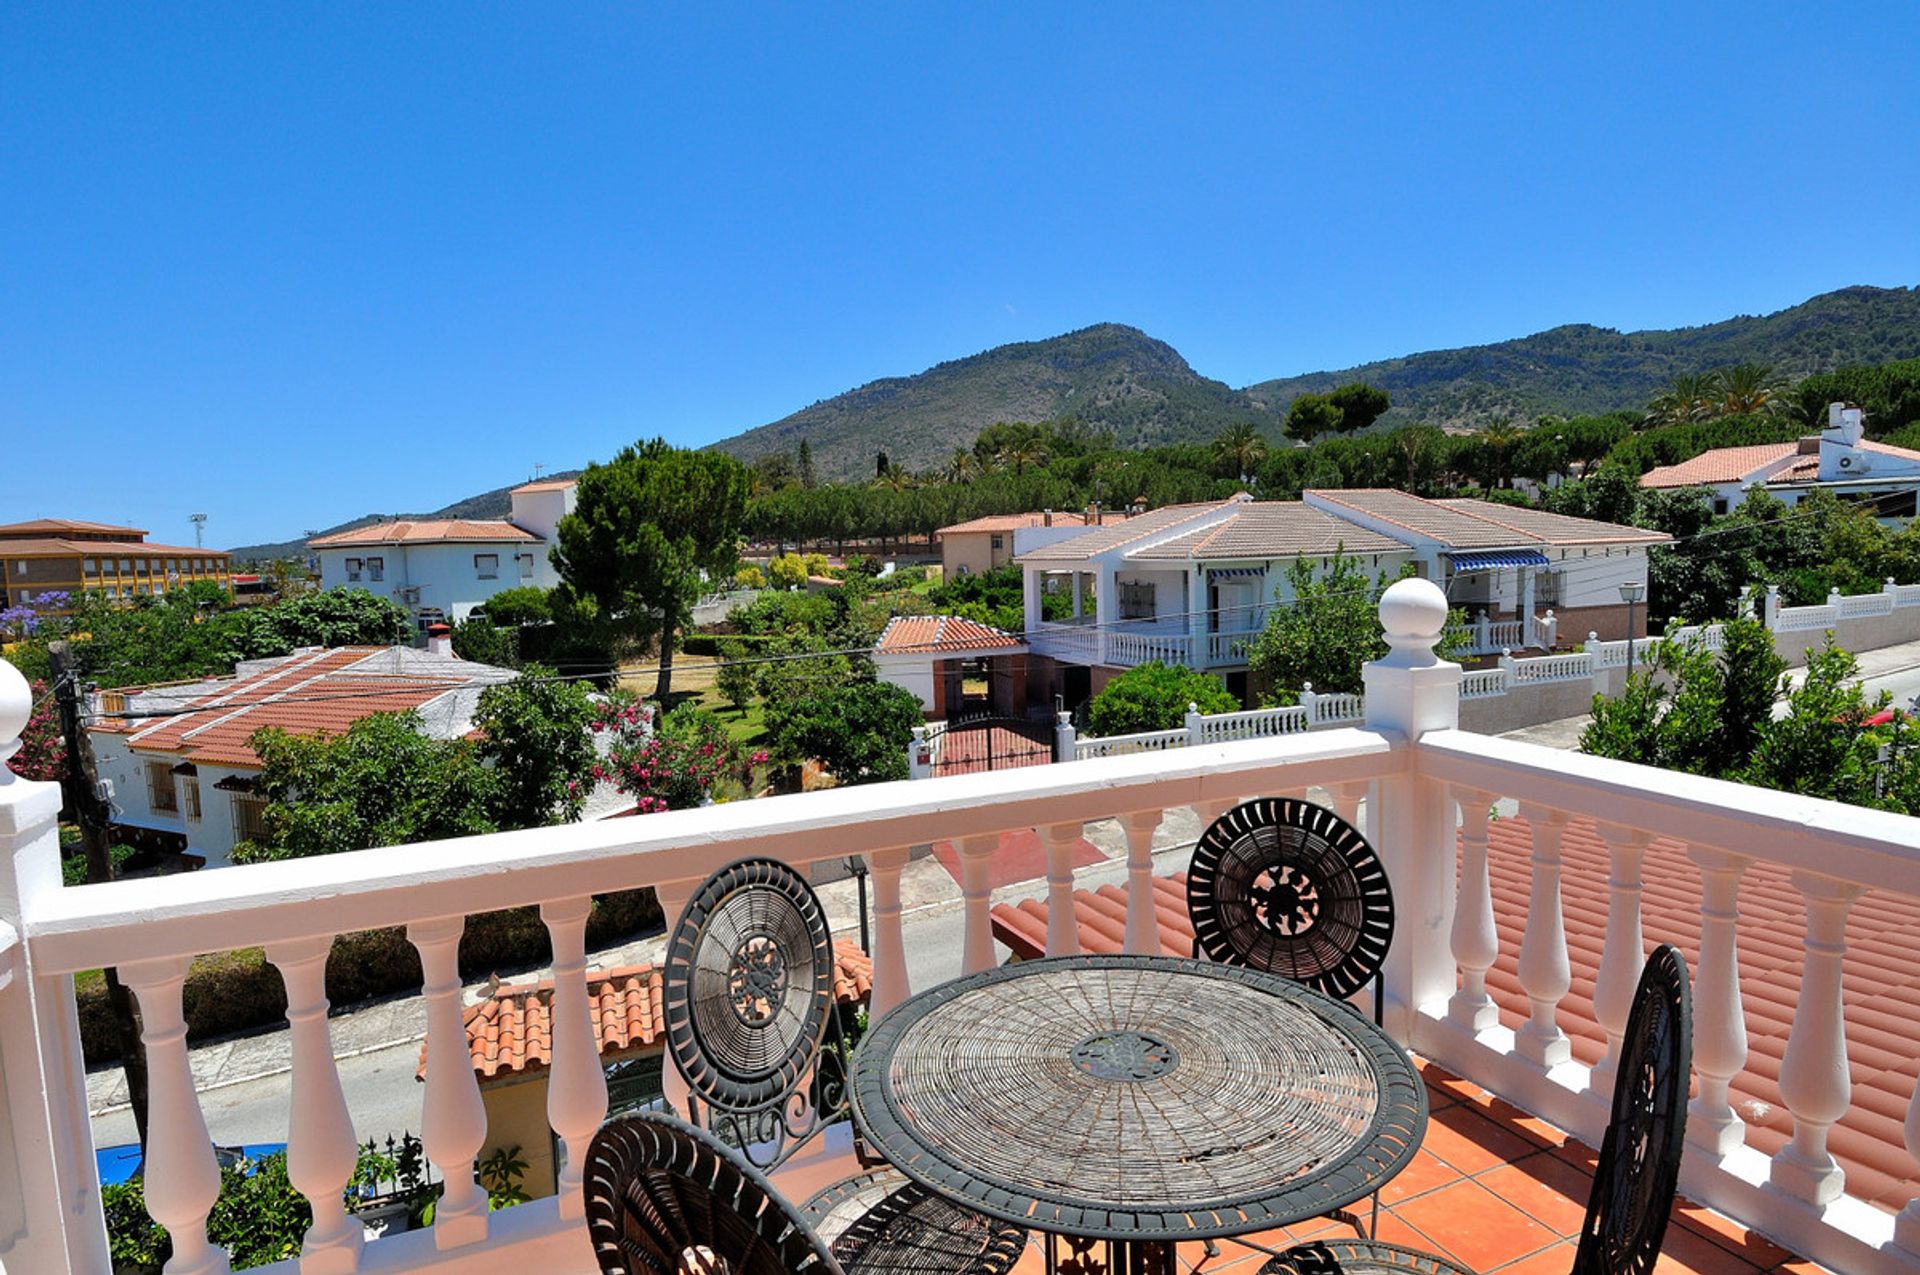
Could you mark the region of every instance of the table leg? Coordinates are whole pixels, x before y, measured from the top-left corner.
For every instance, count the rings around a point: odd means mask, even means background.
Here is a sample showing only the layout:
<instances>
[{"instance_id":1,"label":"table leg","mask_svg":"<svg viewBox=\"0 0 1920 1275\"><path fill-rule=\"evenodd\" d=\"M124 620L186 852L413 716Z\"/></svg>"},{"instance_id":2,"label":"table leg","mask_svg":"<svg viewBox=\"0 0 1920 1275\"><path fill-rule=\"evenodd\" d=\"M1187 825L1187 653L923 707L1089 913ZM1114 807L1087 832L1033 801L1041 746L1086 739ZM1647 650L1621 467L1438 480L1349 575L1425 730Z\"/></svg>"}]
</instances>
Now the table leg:
<instances>
[{"instance_id":1,"label":"table leg","mask_svg":"<svg viewBox=\"0 0 1920 1275\"><path fill-rule=\"evenodd\" d=\"M1046 1239L1046 1269L1049 1275L1176 1275L1175 1244L1149 1241L1117 1241L1047 1234Z\"/></svg>"}]
</instances>

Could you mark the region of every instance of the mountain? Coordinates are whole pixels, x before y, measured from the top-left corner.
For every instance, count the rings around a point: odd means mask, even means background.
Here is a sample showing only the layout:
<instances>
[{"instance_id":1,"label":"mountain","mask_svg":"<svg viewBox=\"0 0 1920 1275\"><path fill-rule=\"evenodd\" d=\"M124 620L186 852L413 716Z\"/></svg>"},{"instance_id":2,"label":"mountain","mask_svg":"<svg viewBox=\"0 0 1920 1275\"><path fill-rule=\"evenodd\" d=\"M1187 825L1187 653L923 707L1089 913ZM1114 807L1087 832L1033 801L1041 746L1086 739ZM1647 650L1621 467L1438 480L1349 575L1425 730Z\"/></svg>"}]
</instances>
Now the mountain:
<instances>
[{"instance_id":1,"label":"mountain","mask_svg":"<svg viewBox=\"0 0 1920 1275\"><path fill-rule=\"evenodd\" d=\"M1544 413L1571 415L1641 408L1674 376L1752 360L1793 378L1847 364L1920 357L1920 289L1849 287L1766 316L1742 316L1699 327L1628 332L1573 324L1498 343L1416 354L1348 368L1264 381L1239 390L1197 374L1172 347L1132 327L1107 323L1043 340L1002 346L909 376L880 379L713 445L748 460L809 442L817 474L824 478L870 478L878 450L911 469L934 466L992 422L1074 416L1131 446L1208 438L1230 423L1253 422L1275 435L1293 398L1360 379L1388 390L1394 403L1382 426L1429 423L1456 428L1478 427L1501 415L1527 422Z\"/></svg>"},{"instance_id":2,"label":"mountain","mask_svg":"<svg viewBox=\"0 0 1920 1275\"><path fill-rule=\"evenodd\" d=\"M821 478L850 479L873 476L876 452L884 450L895 464L918 470L944 462L956 447L968 447L982 428L1002 419L1032 421L1071 415L1111 431L1123 447L1210 437L1228 424L1249 419L1276 426L1279 420L1244 393L1197 374L1172 347L1132 327L1109 322L1044 340L1004 345L976 355L939 364L917 375L877 380L715 445L748 461L773 452L795 453L802 438L809 440L816 472Z\"/></svg>"},{"instance_id":3,"label":"mountain","mask_svg":"<svg viewBox=\"0 0 1920 1275\"><path fill-rule=\"evenodd\" d=\"M437 510L421 513L367 514L316 532L316 537L336 534L376 523L399 519L443 519L490 520L506 518L511 510L510 492L515 483L462 499ZM229 550L235 564L261 562L305 556L307 537L292 540L244 546ZM542 475L549 479L577 477L581 471L574 470Z\"/></svg>"}]
</instances>

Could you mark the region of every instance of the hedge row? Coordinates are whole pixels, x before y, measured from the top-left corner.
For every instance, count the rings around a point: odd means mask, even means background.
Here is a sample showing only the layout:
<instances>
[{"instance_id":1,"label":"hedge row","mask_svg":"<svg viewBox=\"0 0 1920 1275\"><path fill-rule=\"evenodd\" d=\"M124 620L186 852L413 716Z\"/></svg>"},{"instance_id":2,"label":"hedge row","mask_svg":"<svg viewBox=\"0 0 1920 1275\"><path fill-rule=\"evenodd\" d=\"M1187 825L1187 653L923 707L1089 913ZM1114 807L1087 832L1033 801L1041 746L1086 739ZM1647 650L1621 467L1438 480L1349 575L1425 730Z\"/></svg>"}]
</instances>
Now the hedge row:
<instances>
[{"instance_id":1,"label":"hedge row","mask_svg":"<svg viewBox=\"0 0 1920 1275\"><path fill-rule=\"evenodd\" d=\"M286 1004L284 982L259 947L201 956L194 961L183 987L183 1004L190 1042L284 1023ZM399 927L348 933L335 938L327 966L327 994L336 1009L385 995L418 990L423 980L418 955ZM548 935L535 906L469 916L459 949L462 978L472 981L496 972L542 965L552 959ZM596 896L586 932L590 951L663 927L662 913L651 888ZM118 1049L103 976L95 974L75 980L84 1056L89 1064L116 1061Z\"/></svg>"}]
</instances>

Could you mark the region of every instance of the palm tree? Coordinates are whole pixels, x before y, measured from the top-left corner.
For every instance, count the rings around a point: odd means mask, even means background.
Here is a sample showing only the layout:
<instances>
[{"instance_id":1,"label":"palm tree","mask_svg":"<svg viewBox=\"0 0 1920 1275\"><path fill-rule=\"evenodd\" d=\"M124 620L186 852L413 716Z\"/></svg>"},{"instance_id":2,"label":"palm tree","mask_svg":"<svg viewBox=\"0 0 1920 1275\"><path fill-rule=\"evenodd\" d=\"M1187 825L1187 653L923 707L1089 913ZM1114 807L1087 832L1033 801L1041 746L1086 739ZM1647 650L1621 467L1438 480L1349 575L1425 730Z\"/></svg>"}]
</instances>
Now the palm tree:
<instances>
[{"instance_id":1,"label":"palm tree","mask_svg":"<svg viewBox=\"0 0 1920 1275\"><path fill-rule=\"evenodd\" d=\"M1514 423L1510 417L1502 416L1495 418L1478 433L1477 437L1483 448L1483 486L1490 489L1497 485L1510 486L1511 476L1507 462L1508 453L1524 433L1524 429Z\"/></svg>"},{"instance_id":2,"label":"palm tree","mask_svg":"<svg viewBox=\"0 0 1920 1275\"><path fill-rule=\"evenodd\" d=\"M1719 373L1719 415L1778 415L1790 407L1784 397L1785 381L1774 375L1772 367L1744 361Z\"/></svg>"},{"instance_id":3,"label":"palm tree","mask_svg":"<svg viewBox=\"0 0 1920 1275\"><path fill-rule=\"evenodd\" d=\"M1010 442L998 452L997 458L1001 466L1011 466L1018 477L1027 465L1044 465L1048 458L1048 452L1043 442L1036 438L1020 438Z\"/></svg>"},{"instance_id":4,"label":"palm tree","mask_svg":"<svg viewBox=\"0 0 1920 1275\"><path fill-rule=\"evenodd\" d=\"M1215 439L1214 448L1217 461L1224 469L1237 474L1241 483L1250 484L1254 481L1253 476L1268 454L1268 443L1252 424L1242 423L1229 426Z\"/></svg>"},{"instance_id":5,"label":"palm tree","mask_svg":"<svg viewBox=\"0 0 1920 1275\"><path fill-rule=\"evenodd\" d=\"M1643 422L1646 426L1663 426L1705 420L1719 414L1723 393L1721 372L1711 371L1706 373L1676 375L1670 386L1651 402Z\"/></svg>"},{"instance_id":6,"label":"palm tree","mask_svg":"<svg viewBox=\"0 0 1920 1275\"><path fill-rule=\"evenodd\" d=\"M956 448L951 456L946 469L946 480L955 483L964 483L970 481L978 469L972 452L965 448Z\"/></svg>"},{"instance_id":7,"label":"palm tree","mask_svg":"<svg viewBox=\"0 0 1920 1275\"><path fill-rule=\"evenodd\" d=\"M875 485L883 489L897 492L911 489L919 485L914 475L901 466L890 466L885 474L876 478Z\"/></svg>"}]
</instances>

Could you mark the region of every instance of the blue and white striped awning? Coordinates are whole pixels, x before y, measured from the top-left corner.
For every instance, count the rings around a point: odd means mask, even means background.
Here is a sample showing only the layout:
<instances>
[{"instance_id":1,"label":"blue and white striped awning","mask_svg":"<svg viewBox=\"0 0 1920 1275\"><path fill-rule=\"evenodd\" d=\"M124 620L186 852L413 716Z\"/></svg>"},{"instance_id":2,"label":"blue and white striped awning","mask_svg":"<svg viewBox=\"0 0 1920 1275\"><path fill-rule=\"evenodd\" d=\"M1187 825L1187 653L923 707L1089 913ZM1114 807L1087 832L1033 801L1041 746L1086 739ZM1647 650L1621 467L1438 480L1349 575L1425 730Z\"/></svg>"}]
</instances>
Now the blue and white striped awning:
<instances>
[{"instance_id":1,"label":"blue and white striped awning","mask_svg":"<svg viewBox=\"0 0 1920 1275\"><path fill-rule=\"evenodd\" d=\"M1498 551L1451 553L1449 557L1455 573L1487 570L1508 567L1543 566L1550 565L1550 559L1541 552L1534 550L1502 550Z\"/></svg>"}]
</instances>

